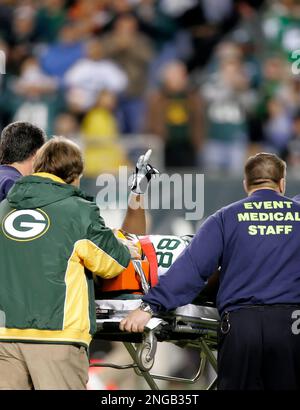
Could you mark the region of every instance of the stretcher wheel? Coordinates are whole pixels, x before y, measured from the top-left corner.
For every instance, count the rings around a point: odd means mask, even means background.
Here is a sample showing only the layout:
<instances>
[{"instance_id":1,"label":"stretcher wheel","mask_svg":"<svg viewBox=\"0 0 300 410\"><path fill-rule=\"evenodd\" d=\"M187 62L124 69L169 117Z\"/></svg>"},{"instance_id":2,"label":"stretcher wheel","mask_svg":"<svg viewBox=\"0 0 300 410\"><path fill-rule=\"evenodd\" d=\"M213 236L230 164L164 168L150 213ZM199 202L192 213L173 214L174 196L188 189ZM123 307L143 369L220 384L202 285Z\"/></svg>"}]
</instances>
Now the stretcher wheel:
<instances>
[{"instance_id":1,"label":"stretcher wheel","mask_svg":"<svg viewBox=\"0 0 300 410\"><path fill-rule=\"evenodd\" d=\"M141 344L137 349L137 363L140 370L145 371L150 371L152 368L154 364L155 357L151 354L152 350L151 346L147 343L148 344Z\"/></svg>"}]
</instances>

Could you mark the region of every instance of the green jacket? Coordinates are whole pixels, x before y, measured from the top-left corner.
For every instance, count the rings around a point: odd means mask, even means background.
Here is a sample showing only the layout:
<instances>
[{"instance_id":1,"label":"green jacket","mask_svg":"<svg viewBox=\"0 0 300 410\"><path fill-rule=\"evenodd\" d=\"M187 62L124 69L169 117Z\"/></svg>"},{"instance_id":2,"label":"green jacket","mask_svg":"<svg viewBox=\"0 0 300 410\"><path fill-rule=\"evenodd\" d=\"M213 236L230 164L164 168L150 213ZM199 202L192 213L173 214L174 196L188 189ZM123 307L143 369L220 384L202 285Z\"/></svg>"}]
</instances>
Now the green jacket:
<instances>
[{"instance_id":1,"label":"green jacket","mask_svg":"<svg viewBox=\"0 0 300 410\"><path fill-rule=\"evenodd\" d=\"M4 323L0 323L0 340L5 341L48 343L62 343L88 345L96 328L93 278L93 274L106 278L111 278L121 273L130 263L130 252L115 237L112 231L106 227L95 203L89 201L80 190L70 185L64 184L62 180L50 174L36 174L23 178L17 182L10 192L7 199L0 204L0 317L5 318Z\"/></svg>"}]
</instances>

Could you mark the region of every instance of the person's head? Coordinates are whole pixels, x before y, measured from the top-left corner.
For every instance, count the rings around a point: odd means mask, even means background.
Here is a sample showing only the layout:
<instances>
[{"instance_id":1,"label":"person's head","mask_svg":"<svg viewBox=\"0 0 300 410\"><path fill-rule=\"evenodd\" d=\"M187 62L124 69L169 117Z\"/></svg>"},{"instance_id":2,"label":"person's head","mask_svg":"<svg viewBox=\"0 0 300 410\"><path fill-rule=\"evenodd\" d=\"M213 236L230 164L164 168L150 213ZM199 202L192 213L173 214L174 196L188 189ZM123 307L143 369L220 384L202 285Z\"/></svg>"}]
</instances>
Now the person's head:
<instances>
[{"instance_id":1,"label":"person's head","mask_svg":"<svg viewBox=\"0 0 300 410\"><path fill-rule=\"evenodd\" d=\"M63 44L72 44L80 40L80 32L79 27L76 23L68 21L65 25L63 25L59 32L59 42Z\"/></svg>"},{"instance_id":2,"label":"person's head","mask_svg":"<svg viewBox=\"0 0 300 410\"><path fill-rule=\"evenodd\" d=\"M269 118L275 118L279 117L283 115L287 115L286 111L287 111L285 106L283 102L278 98L274 98L276 97L272 98L267 102L267 111Z\"/></svg>"},{"instance_id":3,"label":"person's head","mask_svg":"<svg viewBox=\"0 0 300 410\"><path fill-rule=\"evenodd\" d=\"M162 68L161 75L161 81L163 85L168 91L173 92L181 92L187 89L188 83L188 76L187 69L184 63L179 61L175 61L167 64Z\"/></svg>"},{"instance_id":4,"label":"person's head","mask_svg":"<svg viewBox=\"0 0 300 410\"><path fill-rule=\"evenodd\" d=\"M2 130L0 141L0 165L8 165L15 166L24 175L28 175L32 173L33 161L37 152L46 141L46 136L43 130L33 124L26 122L14 122Z\"/></svg>"},{"instance_id":5,"label":"person's head","mask_svg":"<svg viewBox=\"0 0 300 410\"><path fill-rule=\"evenodd\" d=\"M12 26L13 26L13 30L16 36L23 38L31 35L34 29L35 19L35 13L34 9L29 6L20 6L14 10Z\"/></svg>"},{"instance_id":6,"label":"person's head","mask_svg":"<svg viewBox=\"0 0 300 410\"><path fill-rule=\"evenodd\" d=\"M114 25L114 30L116 34L120 35L129 36L133 36L137 34L138 32L139 27L138 25L138 21L134 15L130 14L122 14L115 20Z\"/></svg>"},{"instance_id":7,"label":"person's head","mask_svg":"<svg viewBox=\"0 0 300 410\"><path fill-rule=\"evenodd\" d=\"M259 153L250 157L249 157L245 165L244 174L244 188L247 193L250 194L255 191L261 189L269 189L274 190L282 194L285 192L286 180L286 163L276 155L271 153Z\"/></svg>"},{"instance_id":8,"label":"person's head","mask_svg":"<svg viewBox=\"0 0 300 410\"><path fill-rule=\"evenodd\" d=\"M68 112L65 112L60 114L56 117L54 127L55 131L55 135L63 135L68 138L71 138L78 134L80 130L79 123L76 116Z\"/></svg>"},{"instance_id":9,"label":"person's head","mask_svg":"<svg viewBox=\"0 0 300 410\"><path fill-rule=\"evenodd\" d=\"M84 166L82 154L80 148L74 143L63 137L55 137L48 141L38 152L35 159L33 168L35 173L48 173L56 176L62 179L65 183L76 186L79 186L81 176L83 172Z\"/></svg>"},{"instance_id":10,"label":"person's head","mask_svg":"<svg viewBox=\"0 0 300 410\"><path fill-rule=\"evenodd\" d=\"M24 60L20 67L20 74L19 78L14 81L12 86L15 93L19 95L23 95L27 98L39 98L43 95L48 94L52 94L57 88L57 81L43 72L38 60L34 57L30 56Z\"/></svg>"},{"instance_id":11,"label":"person's head","mask_svg":"<svg viewBox=\"0 0 300 410\"><path fill-rule=\"evenodd\" d=\"M115 110L117 103L117 98L115 94L112 91L108 90L102 90L99 94L97 100L97 107L106 109L107 110L112 112Z\"/></svg>"},{"instance_id":12,"label":"person's head","mask_svg":"<svg viewBox=\"0 0 300 410\"><path fill-rule=\"evenodd\" d=\"M219 63L221 63L226 60L242 60L243 56L241 48L236 42L230 41L224 41L219 44L216 50L216 56Z\"/></svg>"},{"instance_id":13,"label":"person's head","mask_svg":"<svg viewBox=\"0 0 300 410\"><path fill-rule=\"evenodd\" d=\"M264 61L263 66L263 73L264 79L268 81L279 82L283 80L285 78L286 74L286 69L287 67L284 61L281 56L274 55L270 57L269 57Z\"/></svg>"},{"instance_id":14,"label":"person's head","mask_svg":"<svg viewBox=\"0 0 300 410\"><path fill-rule=\"evenodd\" d=\"M96 38L91 38L86 44L86 56L90 59L96 61L100 60L103 58L104 52L102 44L100 40Z\"/></svg>"}]
</instances>

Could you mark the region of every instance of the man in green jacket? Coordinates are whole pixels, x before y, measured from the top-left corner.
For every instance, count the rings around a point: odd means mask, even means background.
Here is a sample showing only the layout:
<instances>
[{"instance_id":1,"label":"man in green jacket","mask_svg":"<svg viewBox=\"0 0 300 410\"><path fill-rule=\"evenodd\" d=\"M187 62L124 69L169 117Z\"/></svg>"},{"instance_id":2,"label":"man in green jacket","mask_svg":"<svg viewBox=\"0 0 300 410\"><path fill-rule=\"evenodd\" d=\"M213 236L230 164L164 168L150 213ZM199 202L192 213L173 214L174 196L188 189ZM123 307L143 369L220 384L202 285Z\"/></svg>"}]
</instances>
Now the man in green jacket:
<instances>
[{"instance_id":1,"label":"man in green jacket","mask_svg":"<svg viewBox=\"0 0 300 410\"><path fill-rule=\"evenodd\" d=\"M93 275L104 278L111 278L121 273L128 265L131 258L138 256L136 248L122 245L110 229L106 227L96 204L90 201L79 189L79 180L83 170L83 162L79 148L74 144L62 138L54 138L42 147L35 161L35 174L21 179L16 183L0 206L0 389L85 389L88 377L88 361L87 350L96 326L94 298Z\"/></svg>"}]
</instances>

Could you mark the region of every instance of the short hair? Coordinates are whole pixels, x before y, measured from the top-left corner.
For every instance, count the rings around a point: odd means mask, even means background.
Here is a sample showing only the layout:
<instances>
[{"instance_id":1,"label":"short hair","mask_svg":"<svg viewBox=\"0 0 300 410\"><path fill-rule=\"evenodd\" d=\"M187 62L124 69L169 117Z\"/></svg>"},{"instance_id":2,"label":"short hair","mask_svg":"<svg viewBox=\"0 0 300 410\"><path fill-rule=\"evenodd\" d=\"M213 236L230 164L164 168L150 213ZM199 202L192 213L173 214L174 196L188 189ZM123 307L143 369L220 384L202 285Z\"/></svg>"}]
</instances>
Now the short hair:
<instances>
[{"instance_id":1,"label":"short hair","mask_svg":"<svg viewBox=\"0 0 300 410\"><path fill-rule=\"evenodd\" d=\"M39 150L35 159L33 168L35 173L43 172L52 174L60 178L68 184L73 183L76 179L82 175L84 167L82 154L80 148L73 142L63 137L55 137L50 140Z\"/></svg>"},{"instance_id":2,"label":"short hair","mask_svg":"<svg viewBox=\"0 0 300 410\"><path fill-rule=\"evenodd\" d=\"M9 165L15 163L20 163L25 161L32 157L42 146L46 140L46 135L42 129L28 122L13 122L3 129L0 139L0 165Z\"/></svg>"},{"instance_id":3,"label":"short hair","mask_svg":"<svg viewBox=\"0 0 300 410\"><path fill-rule=\"evenodd\" d=\"M271 153L259 153L251 157L250 156L245 165L245 181L248 188L252 187L267 186L274 187L278 186L280 180L286 176L286 163L276 155Z\"/></svg>"}]
</instances>

